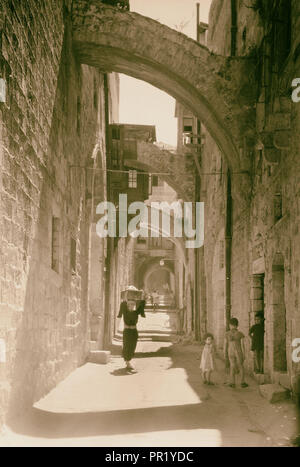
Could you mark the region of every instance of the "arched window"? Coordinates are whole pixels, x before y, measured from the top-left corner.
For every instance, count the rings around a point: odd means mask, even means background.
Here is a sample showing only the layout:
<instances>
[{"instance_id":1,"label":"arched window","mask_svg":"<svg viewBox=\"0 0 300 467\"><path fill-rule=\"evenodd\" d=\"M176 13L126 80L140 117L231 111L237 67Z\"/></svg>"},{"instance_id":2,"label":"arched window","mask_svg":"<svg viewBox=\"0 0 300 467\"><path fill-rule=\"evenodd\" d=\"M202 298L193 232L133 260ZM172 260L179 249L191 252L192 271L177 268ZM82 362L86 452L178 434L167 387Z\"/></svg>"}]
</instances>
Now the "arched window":
<instances>
[{"instance_id":1,"label":"arched window","mask_svg":"<svg viewBox=\"0 0 300 467\"><path fill-rule=\"evenodd\" d=\"M274 71L278 73L283 67L288 56L290 52L291 46L291 0L275 0L273 8L273 25L272 29L273 41L273 48L272 52L273 60L273 67Z\"/></svg>"}]
</instances>

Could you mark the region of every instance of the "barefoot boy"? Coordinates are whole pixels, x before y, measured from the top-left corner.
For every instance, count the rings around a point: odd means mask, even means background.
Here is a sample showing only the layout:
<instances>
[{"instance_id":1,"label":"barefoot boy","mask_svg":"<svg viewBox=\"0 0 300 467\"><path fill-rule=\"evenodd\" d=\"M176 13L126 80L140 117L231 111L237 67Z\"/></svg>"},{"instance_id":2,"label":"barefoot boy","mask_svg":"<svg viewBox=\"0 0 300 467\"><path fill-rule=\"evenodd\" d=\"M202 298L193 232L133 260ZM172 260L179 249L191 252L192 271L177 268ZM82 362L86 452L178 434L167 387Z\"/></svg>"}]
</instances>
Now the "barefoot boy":
<instances>
[{"instance_id":1,"label":"barefoot boy","mask_svg":"<svg viewBox=\"0 0 300 467\"><path fill-rule=\"evenodd\" d=\"M245 351L244 344L244 334L238 330L238 320L235 318L231 318L229 322L229 326L230 330L226 332L225 337L225 357L227 354L229 359L230 365L230 387L235 387L235 378L237 373L240 373L241 377L241 387L244 388L249 386L245 381L244 368Z\"/></svg>"}]
</instances>

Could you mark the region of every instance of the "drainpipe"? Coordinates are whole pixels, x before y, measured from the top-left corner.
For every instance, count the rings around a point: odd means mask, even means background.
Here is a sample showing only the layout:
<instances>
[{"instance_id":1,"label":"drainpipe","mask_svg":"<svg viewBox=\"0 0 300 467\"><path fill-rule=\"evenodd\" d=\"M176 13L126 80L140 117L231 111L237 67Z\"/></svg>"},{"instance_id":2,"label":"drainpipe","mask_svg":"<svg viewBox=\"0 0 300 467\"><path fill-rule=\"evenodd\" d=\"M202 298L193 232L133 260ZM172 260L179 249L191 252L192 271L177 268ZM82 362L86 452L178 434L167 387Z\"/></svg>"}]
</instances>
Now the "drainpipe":
<instances>
[{"instance_id":1,"label":"drainpipe","mask_svg":"<svg viewBox=\"0 0 300 467\"><path fill-rule=\"evenodd\" d=\"M200 42L200 33L199 29L200 19L200 3L197 3L196 8L197 6L197 20L196 18L197 23L196 38L197 42Z\"/></svg>"},{"instance_id":2,"label":"drainpipe","mask_svg":"<svg viewBox=\"0 0 300 467\"><path fill-rule=\"evenodd\" d=\"M200 250L198 247L195 251L195 285L194 289L195 305L195 337L198 342L201 338L201 319L200 315L205 311L202 308L200 298L200 284L203 280L203 277L201 277L200 264ZM201 202L201 169L199 161L199 156L201 159L201 153L202 149L201 145L201 123L200 120L197 120L197 135L200 135L200 136L197 140L198 148L197 154L193 153L197 168L198 172L195 176L195 202Z\"/></svg>"},{"instance_id":3,"label":"drainpipe","mask_svg":"<svg viewBox=\"0 0 300 467\"><path fill-rule=\"evenodd\" d=\"M107 243L105 263L105 273L104 288L105 292L104 307L105 305L104 314L104 337L103 335L104 349L111 344L110 339L111 312L110 307L110 266L112 254L112 250L111 239L107 237ZM110 153L109 142L109 90L108 79L107 74L104 74L104 89L105 111L105 135L106 157L106 164L108 167L108 154ZM109 202L110 199L110 178L109 171L107 171L106 176L106 197Z\"/></svg>"},{"instance_id":4,"label":"drainpipe","mask_svg":"<svg viewBox=\"0 0 300 467\"><path fill-rule=\"evenodd\" d=\"M231 0L231 56L236 56L237 40L237 32L238 28L237 23L237 1L235 0Z\"/></svg>"},{"instance_id":5,"label":"drainpipe","mask_svg":"<svg viewBox=\"0 0 300 467\"><path fill-rule=\"evenodd\" d=\"M232 205L231 182L231 176L228 170L227 179L227 190L226 213L226 220L225 243L225 248L226 254L225 258L226 263L225 267L226 273L226 330L229 330L229 321L231 317L231 271L232 249Z\"/></svg>"}]
</instances>

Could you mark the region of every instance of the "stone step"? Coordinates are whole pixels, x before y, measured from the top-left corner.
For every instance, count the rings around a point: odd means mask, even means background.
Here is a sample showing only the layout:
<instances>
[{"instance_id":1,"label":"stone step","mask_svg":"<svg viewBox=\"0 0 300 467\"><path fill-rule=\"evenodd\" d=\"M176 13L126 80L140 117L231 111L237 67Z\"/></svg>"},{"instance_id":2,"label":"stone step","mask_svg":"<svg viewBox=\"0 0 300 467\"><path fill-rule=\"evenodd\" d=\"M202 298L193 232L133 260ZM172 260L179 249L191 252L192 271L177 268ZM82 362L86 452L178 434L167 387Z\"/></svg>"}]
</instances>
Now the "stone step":
<instances>
[{"instance_id":1,"label":"stone step","mask_svg":"<svg viewBox=\"0 0 300 467\"><path fill-rule=\"evenodd\" d=\"M291 379L289 374L280 374L279 377L279 385L288 390L291 390L292 388Z\"/></svg>"},{"instance_id":2,"label":"stone step","mask_svg":"<svg viewBox=\"0 0 300 467\"><path fill-rule=\"evenodd\" d=\"M109 363L110 359L111 353L110 351L98 350L94 350L96 351L90 351L89 353L88 360L90 363L105 364Z\"/></svg>"},{"instance_id":3,"label":"stone step","mask_svg":"<svg viewBox=\"0 0 300 467\"><path fill-rule=\"evenodd\" d=\"M98 350L97 347L97 341L89 341L88 346L89 344L89 351L94 351Z\"/></svg>"},{"instance_id":4,"label":"stone step","mask_svg":"<svg viewBox=\"0 0 300 467\"><path fill-rule=\"evenodd\" d=\"M289 399L290 397L290 391L289 391L278 384L264 384L259 386L259 390L261 395L265 398L271 403L274 403Z\"/></svg>"},{"instance_id":5,"label":"stone step","mask_svg":"<svg viewBox=\"0 0 300 467\"><path fill-rule=\"evenodd\" d=\"M258 384L260 385L264 385L265 381L265 375L263 374L259 374L253 373L253 377Z\"/></svg>"}]
</instances>

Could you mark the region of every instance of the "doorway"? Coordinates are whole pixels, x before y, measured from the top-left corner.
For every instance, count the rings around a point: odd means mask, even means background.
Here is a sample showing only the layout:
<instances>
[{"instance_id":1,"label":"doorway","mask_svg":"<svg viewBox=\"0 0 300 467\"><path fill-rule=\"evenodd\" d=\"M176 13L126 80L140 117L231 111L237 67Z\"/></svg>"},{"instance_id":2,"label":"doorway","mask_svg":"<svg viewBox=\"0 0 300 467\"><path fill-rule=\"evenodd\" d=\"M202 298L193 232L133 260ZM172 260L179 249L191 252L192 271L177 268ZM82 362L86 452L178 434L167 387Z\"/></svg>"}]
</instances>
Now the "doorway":
<instances>
[{"instance_id":1,"label":"doorway","mask_svg":"<svg viewBox=\"0 0 300 467\"><path fill-rule=\"evenodd\" d=\"M286 318L285 295L285 273L283 265L273 265L272 274L273 296L273 370L277 372L283 373L287 372L287 364L286 341Z\"/></svg>"},{"instance_id":2,"label":"doorway","mask_svg":"<svg viewBox=\"0 0 300 467\"><path fill-rule=\"evenodd\" d=\"M265 295L265 274L255 274L252 276L251 293L251 317L250 321L251 326L255 323L255 319L258 315L262 321L264 327L265 317L265 305L264 301ZM261 345L256 342L256 349L253 356L253 365L254 371L259 369L259 373L264 373L265 361L265 350L266 346L265 339L265 333L262 352L263 354L260 353ZM257 361L260 360L260 362Z\"/></svg>"}]
</instances>

